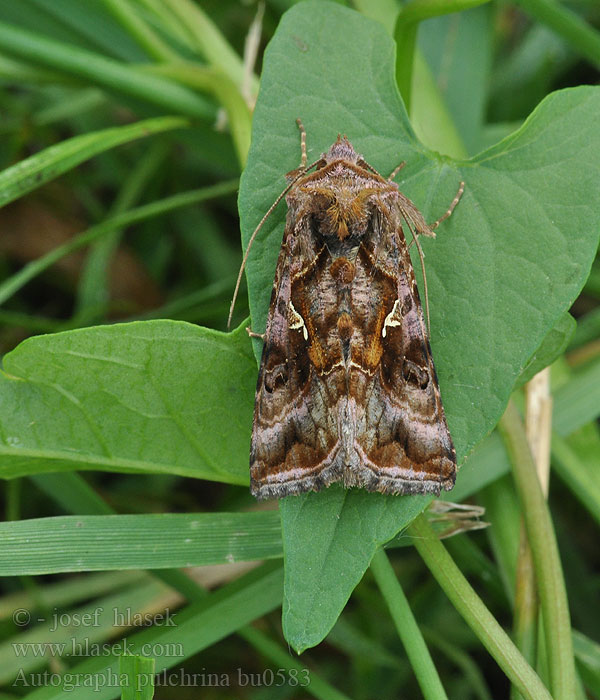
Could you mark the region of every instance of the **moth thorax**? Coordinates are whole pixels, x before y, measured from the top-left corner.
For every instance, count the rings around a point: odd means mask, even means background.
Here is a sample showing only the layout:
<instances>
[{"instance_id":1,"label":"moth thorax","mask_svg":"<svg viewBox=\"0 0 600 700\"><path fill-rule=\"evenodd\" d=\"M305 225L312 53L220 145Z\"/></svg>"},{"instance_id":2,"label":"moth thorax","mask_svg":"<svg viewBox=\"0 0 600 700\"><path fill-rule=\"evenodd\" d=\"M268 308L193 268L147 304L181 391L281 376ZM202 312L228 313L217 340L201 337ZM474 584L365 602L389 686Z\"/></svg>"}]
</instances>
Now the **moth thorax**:
<instances>
[{"instance_id":1,"label":"moth thorax","mask_svg":"<svg viewBox=\"0 0 600 700\"><path fill-rule=\"evenodd\" d=\"M362 197L349 188L340 188L329 204L324 210L322 216L322 232L327 235L336 235L341 241L351 235L356 236L362 236L365 232L371 209Z\"/></svg>"}]
</instances>

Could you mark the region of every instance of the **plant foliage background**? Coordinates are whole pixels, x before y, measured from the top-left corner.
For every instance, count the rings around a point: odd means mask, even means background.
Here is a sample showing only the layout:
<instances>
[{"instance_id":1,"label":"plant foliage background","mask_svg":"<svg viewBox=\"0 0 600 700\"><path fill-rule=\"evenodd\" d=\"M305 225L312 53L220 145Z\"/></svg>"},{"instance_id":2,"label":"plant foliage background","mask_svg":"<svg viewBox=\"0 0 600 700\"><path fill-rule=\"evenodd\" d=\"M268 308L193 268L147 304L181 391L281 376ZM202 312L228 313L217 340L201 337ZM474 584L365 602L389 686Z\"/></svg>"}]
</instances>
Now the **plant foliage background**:
<instances>
[{"instance_id":1,"label":"plant foliage background","mask_svg":"<svg viewBox=\"0 0 600 700\"><path fill-rule=\"evenodd\" d=\"M0 340L4 355L0 380L0 472L6 481L1 551L3 640L0 644L0 676L9 697L118 697L126 683L155 677L157 697L230 697L508 697L600 697L597 528L600 521L600 379L597 245L600 226L598 87L600 36L595 4L453 2L449 3L326 2L247 4L141 0L25 0L0 6L0 166ZM262 228L247 262L247 289L237 302L235 331L226 332L225 322L244 243L285 184L283 175L299 164L298 116L307 128L310 163L342 132L382 174L407 161L396 181L432 222L446 209L462 179L466 194L435 240L424 241L430 302L432 345L448 419L462 469L448 500L485 506L488 529L438 542L422 512L431 498L394 498L335 488L258 509L248 493L248 450L259 345L252 346L244 327L263 330L286 211L281 204ZM524 384L550 363L553 401L549 511L520 440ZM135 613L161 616L141 630ZM162 624L166 610L177 610L174 624ZM123 650L140 657L139 664L123 661ZM494 431L513 391L512 408Z\"/></svg>"}]
</instances>

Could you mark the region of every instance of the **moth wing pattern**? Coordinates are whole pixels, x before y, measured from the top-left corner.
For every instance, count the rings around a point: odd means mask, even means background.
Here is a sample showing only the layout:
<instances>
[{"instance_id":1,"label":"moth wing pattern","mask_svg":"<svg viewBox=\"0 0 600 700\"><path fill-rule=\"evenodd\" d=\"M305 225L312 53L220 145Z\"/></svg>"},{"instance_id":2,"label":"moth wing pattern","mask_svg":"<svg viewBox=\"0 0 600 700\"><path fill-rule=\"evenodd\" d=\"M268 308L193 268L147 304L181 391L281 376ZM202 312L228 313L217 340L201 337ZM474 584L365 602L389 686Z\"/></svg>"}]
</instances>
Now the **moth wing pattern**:
<instances>
[{"instance_id":1,"label":"moth wing pattern","mask_svg":"<svg viewBox=\"0 0 600 700\"><path fill-rule=\"evenodd\" d=\"M320 488L333 480L333 475L326 481L322 474L335 450L337 426L330 424L331 414L326 405L326 399L313 379L313 373L308 357L309 343L307 330L294 315L294 306L290 304L293 268L301 268L304 261L294 258L295 237L286 235L279 254L264 338L263 352L257 385L250 460L251 470L251 492L259 498L278 497Z\"/></svg>"},{"instance_id":2,"label":"moth wing pattern","mask_svg":"<svg viewBox=\"0 0 600 700\"><path fill-rule=\"evenodd\" d=\"M356 484L371 490L387 493L439 493L441 489L450 489L455 482L456 458L454 447L447 427L417 285L400 220L407 218L402 202L399 207L400 218L391 215L377 219L374 225L381 228L361 244L366 270L370 270L371 278L363 293L369 291L382 302L364 322L366 347L380 347L371 364L364 360L361 368L350 368L355 375L357 417L354 449L360 458L353 469ZM359 297L361 277L357 275L354 294ZM410 224L415 220L414 212L410 211ZM421 220L422 216L411 203Z\"/></svg>"},{"instance_id":3,"label":"moth wing pattern","mask_svg":"<svg viewBox=\"0 0 600 700\"><path fill-rule=\"evenodd\" d=\"M383 178L356 153L347 139L340 137L313 166L288 174L288 214L273 287L257 387L251 450L251 491L257 498L280 497L323 488L334 482L387 494L439 493L453 487L456 471L456 456L446 422L415 277L403 230L403 223L415 234L435 235L419 210L392 182ZM449 216L463 189L444 216Z\"/></svg>"}]
</instances>

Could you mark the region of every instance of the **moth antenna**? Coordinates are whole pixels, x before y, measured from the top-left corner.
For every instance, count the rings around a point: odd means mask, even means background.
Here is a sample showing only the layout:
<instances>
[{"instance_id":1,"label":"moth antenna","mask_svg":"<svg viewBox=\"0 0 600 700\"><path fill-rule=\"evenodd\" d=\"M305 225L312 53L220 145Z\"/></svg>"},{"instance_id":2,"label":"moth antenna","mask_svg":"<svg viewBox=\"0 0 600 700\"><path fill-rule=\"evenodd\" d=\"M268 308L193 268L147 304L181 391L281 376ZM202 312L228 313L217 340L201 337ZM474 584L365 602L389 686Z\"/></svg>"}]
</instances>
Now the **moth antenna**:
<instances>
[{"instance_id":1,"label":"moth antenna","mask_svg":"<svg viewBox=\"0 0 600 700\"><path fill-rule=\"evenodd\" d=\"M300 131L301 139L301 166L299 167L306 169L307 158L306 135L306 131L302 122L300 118L296 118L296 122Z\"/></svg>"},{"instance_id":2,"label":"moth antenna","mask_svg":"<svg viewBox=\"0 0 600 700\"><path fill-rule=\"evenodd\" d=\"M456 195L450 205L447 211L436 221L429 227L433 231L444 221L450 217L461 198L464 191L465 185L464 181L461 181L459 187L458 191Z\"/></svg>"},{"instance_id":3,"label":"moth antenna","mask_svg":"<svg viewBox=\"0 0 600 700\"><path fill-rule=\"evenodd\" d=\"M380 177L382 177L380 173L363 159L362 162L362 166L376 175Z\"/></svg>"},{"instance_id":4,"label":"moth antenna","mask_svg":"<svg viewBox=\"0 0 600 700\"><path fill-rule=\"evenodd\" d=\"M282 192L268 210L259 223L253 232L250 238L240 267L229 312L227 324L227 330L229 331L231 326L231 322L235 305L239 291L243 274L245 269L249 253L256 236L270 215L277 205L289 190L291 186L296 180L295 178Z\"/></svg>"},{"instance_id":5,"label":"moth antenna","mask_svg":"<svg viewBox=\"0 0 600 700\"><path fill-rule=\"evenodd\" d=\"M240 286L242 277L244 272L251 247L258 233L267 219L282 199L297 181L301 178L313 167L318 163L320 159L318 159L308 167L304 167L288 184L265 214L253 232L249 240L239 271L230 308L227 324L227 330L230 331L232 317Z\"/></svg>"},{"instance_id":6,"label":"moth antenna","mask_svg":"<svg viewBox=\"0 0 600 700\"><path fill-rule=\"evenodd\" d=\"M411 246L414 241L418 251L423 278L424 286L425 309L426 311L427 325L429 333L431 333L430 322L428 291L424 259L424 254L421 246L418 240L418 236L407 220L407 226L411 233L412 239Z\"/></svg>"},{"instance_id":7,"label":"moth antenna","mask_svg":"<svg viewBox=\"0 0 600 700\"><path fill-rule=\"evenodd\" d=\"M430 323L428 292L424 259L424 254L418 239L418 234L413 229L407 220L407 224L412 236L412 240L408 247L409 251L413 243L416 245L419 255L421 268L423 276L425 297L425 303L428 331L431 332ZM450 217L461 198L464 191L465 185L464 181L461 181L457 193L446 212L428 228L433 232L443 221ZM406 163L402 163L390 176L390 180Z\"/></svg>"}]
</instances>

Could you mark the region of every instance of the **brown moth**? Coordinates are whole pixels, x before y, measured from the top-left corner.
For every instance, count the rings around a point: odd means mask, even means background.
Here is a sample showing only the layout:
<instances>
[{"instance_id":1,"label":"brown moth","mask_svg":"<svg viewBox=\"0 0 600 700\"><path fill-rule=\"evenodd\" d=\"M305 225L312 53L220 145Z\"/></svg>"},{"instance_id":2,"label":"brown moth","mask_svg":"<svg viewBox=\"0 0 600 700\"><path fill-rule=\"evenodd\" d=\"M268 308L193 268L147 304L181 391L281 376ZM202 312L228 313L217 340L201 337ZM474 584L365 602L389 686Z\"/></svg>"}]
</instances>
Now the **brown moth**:
<instances>
[{"instance_id":1,"label":"brown moth","mask_svg":"<svg viewBox=\"0 0 600 700\"><path fill-rule=\"evenodd\" d=\"M433 228L450 215L462 194L463 184L447 213L430 228L417 208L392 180L398 169L387 179L378 174L354 149L345 136L339 138L313 165L306 167L305 131L298 119L302 135L302 166L288 175L286 224L270 304L257 388L250 458L251 492L260 499L320 490L334 482L387 494L439 493L454 487L457 457L447 426L417 286L403 229L406 224L416 242L418 233L434 237Z\"/></svg>"}]
</instances>

